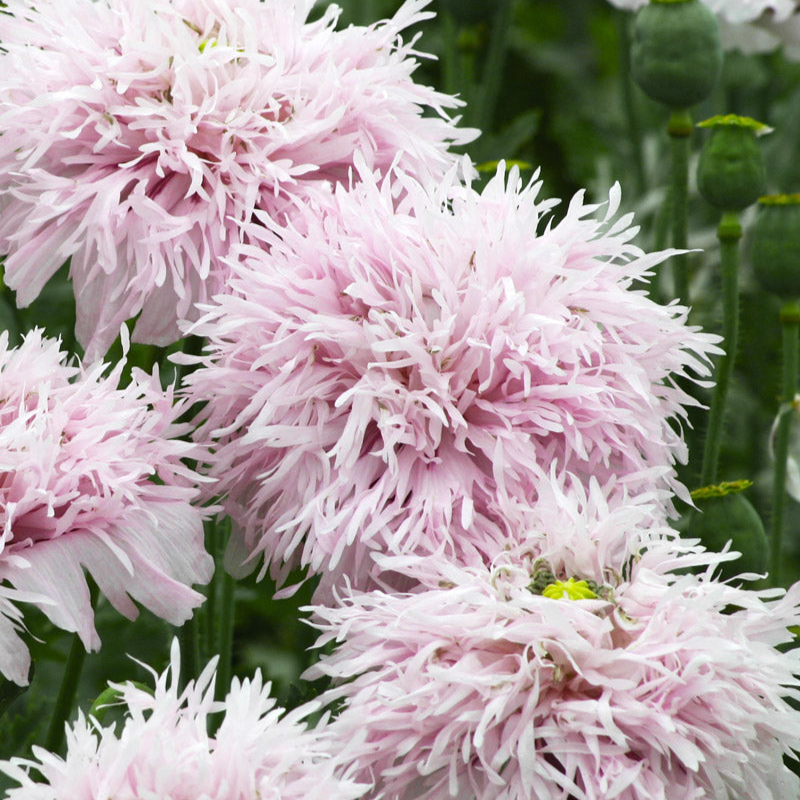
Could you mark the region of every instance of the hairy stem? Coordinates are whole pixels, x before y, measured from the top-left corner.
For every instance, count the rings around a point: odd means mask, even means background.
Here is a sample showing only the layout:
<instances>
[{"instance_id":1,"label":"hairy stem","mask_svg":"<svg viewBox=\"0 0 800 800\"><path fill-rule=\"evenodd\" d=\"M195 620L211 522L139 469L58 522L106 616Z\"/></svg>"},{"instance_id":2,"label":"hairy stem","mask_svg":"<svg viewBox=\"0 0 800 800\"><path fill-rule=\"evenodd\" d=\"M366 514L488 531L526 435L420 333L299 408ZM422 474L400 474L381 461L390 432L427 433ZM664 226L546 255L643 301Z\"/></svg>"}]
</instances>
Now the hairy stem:
<instances>
[{"instance_id":1,"label":"hairy stem","mask_svg":"<svg viewBox=\"0 0 800 800\"><path fill-rule=\"evenodd\" d=\"M773 587L781 584L782 541L786 493L785 489L789 440L792 417L790 410L781 414L778 424L776 436L774 464L771 531L771 555L770 576ZM792 403L797 387L798 359L798 329L800 325L800 305L796 302L792 301L784 304L780 314L783 336L783 365L781 405Z\"/></svg>"},{"instance_id":2,"label":"hairy stem","mask_svg":"<svg viewBox=\"0 0 800 800\"><path fill-rule=\"evenodd\" d=\"M200 625L196 611L194 616L185 623L180 630L181 671L180 680L181 688L185 687L188 682L197 678L200 672L201 657L200 652Z\"/></svg>"},{"instance_id":3,"label":"hairy stem","mask_svg":"<svg viewBox=\"0 0 800 800\"><path fill-rule=\"evenodd\" d=\"M739 313L738 292L738 262L739 242L743 232L736 213L724 213L717 230L721 251L722 300L723 316L723 347L725 352L718 360L716 372L716 381L710 411L702 464L701 487L716 483L719 457L721 446L723 421L730 382L738 346Z\"/></svg>"},{"instance_id":4,"label":"hairy stem","mask_svg":"<svg viewBox=\"0 0 800 800\"><path fill-rule=\"evenodd\" d=\"M689 112L685 110L673 110L669 118L667 129L670 138L671 166L670 195L672 227L672 246L677 249L686 249L688 238L688 174L692 127L692 121ZM689 283L688 262L685 254L673 258L673 266L675 282L675 295L685 304L689 304Z\"/></svg>"},{"instance_id":5,"label":"hairy stem","mask_svg":"<svg viewBox=\"0 0 800 800\"><path fill-rule=\"evenodd\" d=\"M646 188L646 181L642 143L642 129L630 72L630 13L626 11L619 11L617 19L620 47L620 83L623 105L625 113L630 150L634 171L636 189L638 195L642 195Z\"/></svg>"},{"instance_id":6,"label":"hairy stem","mask_svg":"<svg viewBox=\"0 0 800 800\"><path fill-rule=\"evenodd\" d=\"M224 696L230 688L232 672L232 656L235 613L235 580L226 572L221 569L221 597L218 605L219 631L218 645L219 649L218 690Z\"/></svg>"},{"instance_id":7,"label":"hairy stem","mask_svg":"<svg viewBox=\"0 0 800 800\"><path fill-rule=\"evenodd\" d=\"M44 748L53 753L59 752L64 742L65 728L66 723L72 713L82 670L86 655L86 649L76 633L73 637L59 691L50 721ZM93 610L96 605L98 591L94 583L90 581L90 602Z\"/></svg>"}]
</instances>

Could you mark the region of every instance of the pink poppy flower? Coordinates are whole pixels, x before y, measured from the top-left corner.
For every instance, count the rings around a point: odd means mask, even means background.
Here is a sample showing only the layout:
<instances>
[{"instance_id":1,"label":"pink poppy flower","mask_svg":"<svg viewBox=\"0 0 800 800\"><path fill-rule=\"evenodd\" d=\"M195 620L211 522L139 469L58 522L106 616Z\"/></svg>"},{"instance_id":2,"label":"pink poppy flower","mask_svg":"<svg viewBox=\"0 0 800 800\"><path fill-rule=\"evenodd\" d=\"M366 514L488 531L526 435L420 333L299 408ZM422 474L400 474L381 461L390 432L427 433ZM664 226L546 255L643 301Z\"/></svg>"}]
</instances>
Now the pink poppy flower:
<instances>
[{"instance_id":1,"label":"pink poppy flower","mask_svg":"<svg viewBox=\"0 0 800 800\"><path fill-rule=\"evenodd\" d=\"M19 348L9 350L7 333L0 334L0 673L19 684L27 683L30 656L18 632L22 620L16 602L35 602L57 627L77 632L88 650L99 647L84 569L89 572L102 593L119 612L132 619L139 614L134 600L173 624L183 624L204 598L190 586L210 581L214 563L204 549L202 512L192 504L198 499L197 476L181 460L202 456L199 447L178 439L188 428L175 422L184 410L184 403L173 404L172 390L162 392L157 373L151 376L137 370L129 387L119 388L122 362L105 378L103 364L87 369L69 366L57 341L43 339L40 331L32 331Z\"/></svg>"},{"instance_id":2,"label":"pink poppy flower","mask_svg":"<svg viewBox=\"0 0 800 800\"><path fill-rule=\"evenodd\" d=\"M34 758L0 762L0 768L20 785L7 791L6 800L143 800L150 797L178 800L355 800L368 788L351 780L341 762L342 748L326 734L324 720L314 729L307 729L306 718L319 707L312 703L286 713L269 696L270 684L264 684L258 671L252 679L234 679L224 702L214 702L215 660L181 692L179 688L179 650L174 642L170 667L160 676L153 672L156 681L154 694L130 684L114 685L127 713L121 731L81 715L67 730L67 751L64 758L34 746ZM215 734L209 735L209 721L224 714Z\"/></svg>"},{"instance_id":3,"label":"pink poppy flower","mask_svg":"<svg viewBox=\"0 0 800 800\"><path fill-rule=\"evenodd\" d=\"M144 3L119 0L9 0L0 19L0 252L6 253L5 278L21 306L29 304L68 257L77 305L77 333L89 361L101 356L117 335L122 321L138 316L133 340L165 345L179 339L179 319L193 318L193 304L223 290L228 269L219 260L239 237L239 225L260 209L276 219L320 185L347 179L357 149L374 168L385 169L397 158L414 175L439 177L453 161L446 148L472 140L477 131L457 130L446 112L460 102L410 80L417 63L414 41L402 41L401 31L433 15L423 10L430 0L408 0L393 18L368 27L335 31L339 10L332 4L318 21L307 21L314 0L156 0Z\"/></svg>"},{"instance_id":4,"label":"pink poppy flower","mask_svg":"<svg viewBox=\"0 0 800 800\"><path fill-rule=\"evenodd\" d=\"M709 574L720 556L678 552L664 543L635 558L625 575L574 573L517 547L497 558L492 569L459 567L434 558L405 560L405 567L422 586L413 594L345 592L340 608L315 608L323 633L319 645L336 640L338 648L304 677L333 676L341 685L329 691L328 700L347 701L334 726L341 739L366 729L366 741L356 758L362 778L374 781L384 800L519 800L539 797L554 800L666 800L707 797L747 800L754 797L794 800L800 791L800 782L782 760L800 747L800 713L790 703L800 700L800 649L777 650L795 638L787 628L800 622L800 583L777 601L782 591L750 592L712 581ZM665 562L690 563L712 562L706 575L666 576Z\"/></svg>"},{"instance_id":5,"label":"pink poppy flower","mask_svg":"<svg viewBox=\"0 0 800 800\"><path fill-rule=\"evenodd\" d=\"M615 219L621 195L615 186L605 209L576 195L558 224L548 216L556 201L536 199L540 183L523 187L515 170L506 177L501 170L481 193L460 184L452 171L445 182L427 189L401 172L381 181L362 171L360 183L349 192L342 188L302 210L289 229L247 228L263 245L238 248L229 295L221 296L191 331L209 340L204 365L187 379L189 397L206 403L197 437L215 449L210 471L237 526L228 560L233 565L263 553L277 575L283 563L343 574L362 584L371 552L446 552L456 559L496 552L497 543L512 535L517 514L536 502L539 484L550 481L551 465L587 484L592 477L608 491L659 492L666 503L676 485L672 463L685 457L685 444L670 424L692 400L673 380L692 370L705 375L715 339L686 324L686 308L657 305L632 284L670 253L643 253L634 243L630 215Z\"/></svg>"}]
</instances>

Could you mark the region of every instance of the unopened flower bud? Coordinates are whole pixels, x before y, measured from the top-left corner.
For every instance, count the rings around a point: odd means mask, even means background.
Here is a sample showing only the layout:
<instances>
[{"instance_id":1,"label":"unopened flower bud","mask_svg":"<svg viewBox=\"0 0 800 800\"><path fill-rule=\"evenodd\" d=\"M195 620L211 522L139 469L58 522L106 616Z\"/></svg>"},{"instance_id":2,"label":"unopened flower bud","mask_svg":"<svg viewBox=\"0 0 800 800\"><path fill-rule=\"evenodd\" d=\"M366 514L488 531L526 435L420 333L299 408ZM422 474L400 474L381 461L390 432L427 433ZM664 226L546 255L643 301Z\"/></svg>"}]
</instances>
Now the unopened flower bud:
<instances>
[{"instance_id":1,"label":"unopened flower bud","mask_svg":"<svg viewBox=\"0 0 800 800\"><path fill-rule=\"evenodd\" d=\"M709 204L723 211L740 211L755 202L763 194L766 184L766 173L763 155L756 138L773 130L767 126L752 119L731 114L723 116L717 116L700 123L699 127L710 128L710 133L701 151L697 173L698 189Z\"/></svg>"},{"instance_id":2,"label":"unopened flower bud","mask_svg":"<svg viewBox=\"0 0 800 800\"><path fill-rule=\"evenodd\" d=\"M696 104L709 96L720 74L723 59L717 20L713 12L697 0L653 0L636 14L631 49L631 72L634 79L649 97L674 109L684 109Z\"/></svg>"},{"instance_id":3,"label":"unopened flower bud","mask_svg":"<svg viewBox=\"0 0 800 800\"><path fill-rule=\"evenodd\" d=\"M800 194L768 195L759 199L758 213L753 228L750 258L755 277L764 288L785 300L800 298Z\"/></svg>"},{"instance_id":4,"label":"unopened flower bud","mask_svg":"<svg viewBox=\"0 0 800 800\"><path fill-rule=\"evenodd\" d=\"M702 500L698 502L699 513L694 515L687 534L693 538L697 537L708 550L719 553L730 539L731 549L741 553L741 557L735 560L724 562L721 566L721 573L724 579L748 572L763 574L767 567L769 545L763 524L759 515L750 502L742 494L734 493Z\"/></svg>"}]
</instances>

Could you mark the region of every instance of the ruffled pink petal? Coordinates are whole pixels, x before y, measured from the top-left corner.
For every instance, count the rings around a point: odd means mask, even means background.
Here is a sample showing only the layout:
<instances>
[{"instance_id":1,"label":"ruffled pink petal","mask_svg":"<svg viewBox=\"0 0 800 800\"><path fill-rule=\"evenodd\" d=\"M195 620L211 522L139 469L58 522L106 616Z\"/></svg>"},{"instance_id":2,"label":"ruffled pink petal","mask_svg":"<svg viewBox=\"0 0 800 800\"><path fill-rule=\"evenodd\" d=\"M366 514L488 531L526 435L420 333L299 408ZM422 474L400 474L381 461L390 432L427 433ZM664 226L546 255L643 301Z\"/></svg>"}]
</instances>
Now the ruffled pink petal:
<instances>
[{"instance_id":1,"label":"ruffled pink petal","mask_svg":"<svg viewBox=\"0 0 800 800\"><path fill-rule=\"evenodd\" d=\"M0 338L0 599L37 604L56 626L77 632L87 649L99 648L86 572L116 609L132 619L138 615L137 602L176 625L184 623L204 598L191 585L210 581L214 562L203 546L203 512L196 507L201 479L182 460L202 455L198 446L180 439L188 427L176 423L184 404L174 402L171 389L163 392L158 377L134 369L130 385L119 389L122 362L107 376L103 364L89 369L65 366L66 354L37 330L28 334L19 348L9 350L5 333ZM9 610L2 619L15 624L20 618ZM24 666L15 655L14 681Z\"/></svg>"},{"instance_id":2,"label":"ruffled pink petal","mask_svg":"<svg viewBox=\"0 0 800 800\"><path fill-rule=\"evenodd\" d=\"M675 383L677 378L703 379L716 339L688 325L685 307L660 306L632 287L670 253L645 253L633 243L632 216L618 217L620 188L613 187L606 207L586 204L580 192L557 225L548 220L554 201L536 199L541 184L522 185L517 172L498 172L481 193L462 184L455 169L437 186L423 186L399 169L389 179L373 175L360 159L360 181L350 192L340 188L297 211L291 228L279 228L264 215L246 233L263 246L238 246L231 259L231 293L217 297L191 331L209 341L201 367L187 378L188 398L204 403L197 438L214 449L208 469L236 526L234 547L255 567L260 555L277 578L298 564L323 573L328 584L346 577L359 586L375 585L371 553L444 553L465 563L490 559L550 483L552 467L559 479L626 496L655 493L669 510L674 494L689 499L675 477L674 463L686 459L685 444L673 427L696 401Z\"/></svg>"},{"instance_id":3,"label":"ruffled pink petal","mask_svg":"<svg viewBox=\"0 0 800 800\"><path fill-rule=\"evenodd\" d=\"M165 345L180 338L178 321L197 318L193 303L204 302L225 287L230 270L223 259L241 238L241 226L261 211L277 221L328 184L351 181L356 150L376 169L387 170L395 161L420 178L438 180L454 161L448 146L469 142L478 132L457 128L447 113L462 102L411 81L419 53L401 33L431 16L428 0L408 0L391 20L337 31L338 7L331 5L318 21L307 21L314 4L305 0L274 1L160 0L143 5L121 0L10 0L1 18L0 94L0 252L5 253L4 274L20 305L28 305L67 257L78 306L77 334L90 362L101 356L117 335L121 322L139 315L133 340Z\"/></svg>"}]
</instances>

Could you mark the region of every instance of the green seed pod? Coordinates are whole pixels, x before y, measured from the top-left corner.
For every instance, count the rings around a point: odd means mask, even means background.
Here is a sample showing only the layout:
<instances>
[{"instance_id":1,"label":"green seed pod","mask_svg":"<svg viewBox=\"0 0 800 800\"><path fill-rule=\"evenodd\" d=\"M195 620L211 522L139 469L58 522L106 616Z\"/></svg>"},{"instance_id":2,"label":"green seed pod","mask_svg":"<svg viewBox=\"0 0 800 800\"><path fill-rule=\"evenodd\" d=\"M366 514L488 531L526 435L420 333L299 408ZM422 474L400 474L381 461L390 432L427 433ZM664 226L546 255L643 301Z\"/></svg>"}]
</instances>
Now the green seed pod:
<instances>
[{"instance_id":1,"label":"green seed pod","mask_svg":"<svg viewBox=\"0 0 800 800\"><path fill-rule=\"evenodd\" d=\"M699 191L709 204L723 211L740 211L755 202L764 193L766 185L766 172L763 155L756 138L773 130L752 118L732 115L717 116L698 124L698 127L710 128L710 134L702 148L698 164L697 177Z\"/></svg>"},{"instance_id":2,"label":"green seed pod","mask_svg":"<svg viewBox=\"0 0 800 800\"><path fill-rule=\"evenodd\" d=\"M785 300L800 298L800 194L764 196L758 200L758 211L752 232L750 259L755 277L764 288Z\"/></svg>"},{"instance_id":3,"label":"green seed pod","mask_svg":"<svg viewBox=\"0 0 800 800\"><path fill-rule=\"evenodd\" d=\"M674 109L686 109L709 96L720 74L723 60L717 21L713 12L697 0L651 0L650 4L642 8L637 14L634 24L631 47L631 72L634 79L649 97Z\"/></svg>"},{"instance_id":4,"label":"green seed pod","mask_svg":"<svg viewBox=\"0 0 800 800\"><path fill-rule=\"evenodd\" d=\"M720 552L728 541L732 539L731 548L742 553L741 558L723 563L720 568L723 578L727 579L745 572L753 572L763 574L767 568L769 545L763 524L758 514L752 505L743 495L736 493L702 500L697 503L700 512L693 516L689 526L688 535L692 538L700 538L701 542L709 551Z\"/></svg>"},{"instance_id":5,"label":"green seed pod","mask_svg":"<svg viewBox=\"0 0 800 800\"><path fill-rule=\"evenodd\" d=\"M460 25L469 26L490 20L495 14L495 0L439 0L441 8L448 13Z\"/></svg>"}]
</instances>

